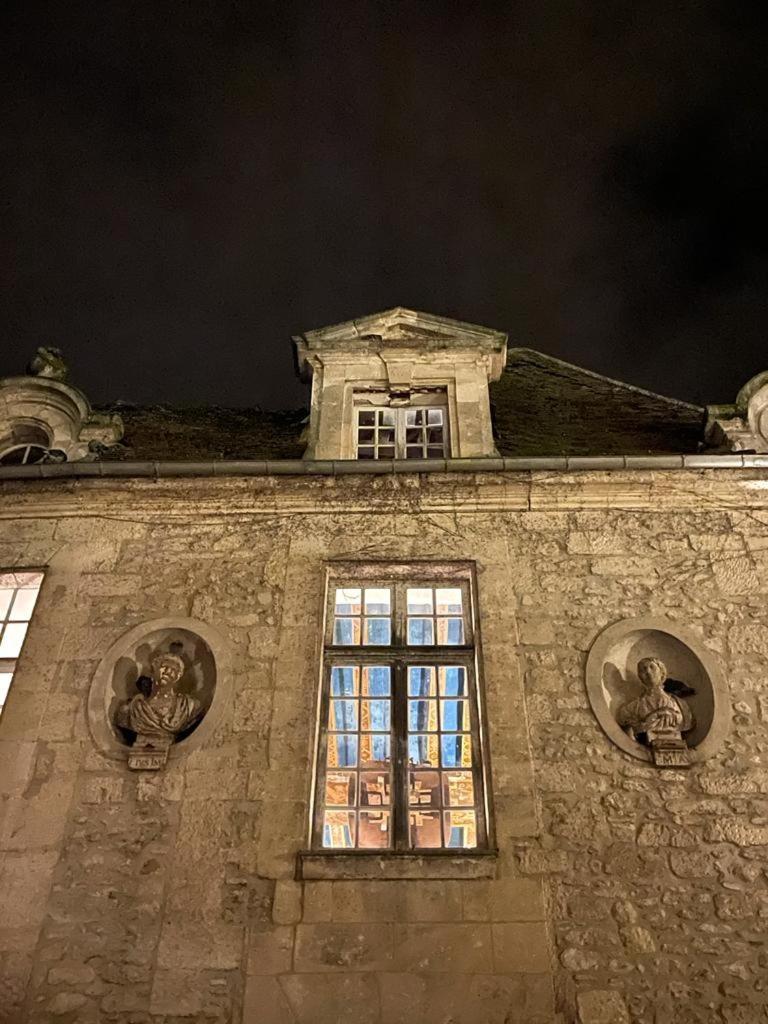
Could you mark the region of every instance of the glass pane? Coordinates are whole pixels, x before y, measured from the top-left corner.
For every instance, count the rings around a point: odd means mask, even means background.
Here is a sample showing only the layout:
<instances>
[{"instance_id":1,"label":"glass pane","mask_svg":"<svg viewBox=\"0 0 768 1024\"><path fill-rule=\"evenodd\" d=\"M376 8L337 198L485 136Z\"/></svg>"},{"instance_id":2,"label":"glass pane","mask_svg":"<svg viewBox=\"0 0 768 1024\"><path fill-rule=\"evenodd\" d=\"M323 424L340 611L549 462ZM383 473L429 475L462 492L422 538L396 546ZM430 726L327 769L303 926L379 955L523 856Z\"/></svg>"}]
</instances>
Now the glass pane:
<instances>
[{"instance_id":1,"label":"glass pane","mask_svg":"<svg viewBox=\"0 0 768 1024\"><path fill-rule=\"evenodd\" d=\"M11 609L10 619L17 621L28 621L31 615L39 593L38 589L25 588L17 591L16 596Z\"/></svg>"},{"instance_id":2,"label":"glass pane","mask_svg":"<svg viewBox=\"0 0 768 1024\"><path fill-rule=\"evenodd\" d=\"M14 592L12 589L0 589L0 621L6 617Z\"/></svg>"},{"instance_id":3,"label":"glass pane","mask_svg":"<svg viewBox=\"0 0 768 1024\"><path fill-rule=\"evenodd\" d=\"M437 731L438 726L437 721L437 701L429 700L409 700L409 713L408 717L409 725L409 731L413 732L428 731Z\"/></svg>"},{"instance_id":4,"label":"glass pane","mask_svg":"<svg viewBox=\"0 0 768 1024\"><path fill-rule=\"evenodd\" d=\"M408 643L411 645L430 645L434 643L434 637L433 620L425 618L408 618Z\"/></svg>"},{"instance_id":5,"label":"glass pane","mask_svg":"<svg viewBox=\"0 0 768 1024\"><path fill-rule=\"evenodd\" d=\"M444 457L444 451L443 447L434 447L430 446L427 450L427 457L431 459L441 458Z\"/></svg>"},{"instance_id":6,"label":"glass pane","mask_svg":"<svg viewBox=\"0 0 768 1024\"><path fill-rule=\"evenodd\" d=\"M12 673L4 672L0 672L0 708L5 704L10 686L12 681L13 675Z\"/></svg>"},{"instance_id":7,"label":"glass pane","mask_svg":"<svg viewBox=\"0 0 768 1024\"><path fill-rule=\"evenodd\" d=\"M329 768L342 767L353 767L357 766L358 742L358 737L353 735L336 735L328 735L327 762Z\"/></svg>"},{"instance_id":8,"label":"glass pane","mask_svg":"<svg viewBox=\"0 0 768 1024\"><path fill-rule=\"evenodd\" d=\"M375 457L375 451L373 447L367 447L359 446L357 450L357 456L358 460L373 460Z\"/></svg>"},{"instance_id":9,"label":"glass pane","mask_svg":"<svg viewBox=\"0 0 768 1024\"><path fill-rule=\"evenodd\" d=\"M417 848L438 848L442 846L440 822L440 811L410 811L409 816L410 822L411 844Z\"/></svg>"},{"instance_id":10,"label":"glass pane","mask_svg":"<svg viewBox=\"0 0 768 1024\"><path fill-rule=\"evenodd\" d=\"M457 615L461 615L462 611L462 592L460 588L438 588L436 591L436 602L437 606L436 610L438 614Z\"/></svg>"},{"instance_id":11,"label":"glass pane","mask_svg":"<svg viewBox=\"0 0 768 1024\"><path fill-rule=\"evenodd\" d=\"M408 428L406 431L406 443L420 445L423 439L423 434L421 428L415 427L417 428Z\"/></svg>"},{"instance_id":12,"label":"glass pane","mask_svg":"<svg viewBox=\"0 0 768 1024\"><path fill-rule=\"evenodd\" d=\"M395 459L395 451L394 447L383 446L379 447L378 454L379 459Z\"/></svg>"},{"instance_id":13,"label":"glass pane","mask_svg":"<svg viewBox=\"0 0 768 1024\"><path fill-rule=\"evenodd\" d=\"M464 668L460 666L442 666L438 669L439 673L440 692L441 696L466 696L467 692L466 685L466 673Z\"/></svg>"},{"instance_id":14,"label":"glass pane","mask_svg":"<svg viewBox=\"0 0 768 1024\"><path fill-rule=\"evenodd\" d=\"M443 434L442 427L431 427L427 432L427 442L431 445L442 446L443 440Z\"/></svg>"},{"instance_id":15,"label":"glass pane","mask_svg":"<svg viewBox=\"0 0 768 1024\"><path fill-rule=\"evenodd\" d=\"M391 620L388 618L367 618L365 621L365 636L364 643L367 645L388 645L391 641Z\"/></svg>"},{"instance_id":16,"label":"glass pane","mask_svg":"<svg viewBox=\"0 0 768 1024\"><path fill-rule=\"evenodd\" d=\"M411 735L408 740L409 748L409 759L410 763L417 766L422 765L433 767L438 767L438 735Z\"/></svg>"},{"instance_id":17,"label":"glass pane","mask_svg":"<svg viewBox=\"0 0 768 1024\"><path fill-rule=\"evenodd\" d=\"M443 421L443 410L438 408L433 408L428 410L428 423L431 425L441 425Z\"/></svg>"},{"instance_id":18,"label":"glass pane","mask_svg":"<svg viewBox=\"0 0 768 1024\"><path fill-rule=\"evenodd\" d=\"M376 417L375 410L358 410L358 424L361 426L374 426Z\"/></svg>"},{"instance_id":19,"label":"glass pane","mask_svg":"<svg viewBox=\"0 0 768 1024\"><path fill-rule=\"evenodd\" d=\"M367 444L372 445L375 439L375 429L358 429L358 444Z\"/></svg>"},{"instance_id":20,"label":"glass pane","mask_svg":"<svg viewBox=\"0 0 768 1024\"><path fill-rule=\"evenodd\" d=\"M351 666L337 666L332 669L331 676L331 694L334 696L356 696L358 693L358 688L359 668Z\"/></svg>"},{"instance_id":21,"label":"glass pane","mask_svg":"<svg viewBox=\"0 0 768 1024\"><path fill-rule=\"evenodd\" d=\"M383 427L379 429L378 436L378 441L379 445L393 445L395 441L395 432L393 428L389 427Z\"/></svg>"},{"instance_id":22,"label":"glass pane","mask_svg":"<svg viewBox=\"0 0 768 1024\"><path fill-rule=\"evenodd\" d=\"M358 727L358 702L354 700L331 700L329 714L329 726L330 730L356 731Z\"/></svg>"},{"instance_id":23,"label":"glass pane","mask_svg":"<svg viewBox=\"0 0 768 1024\"><path fill-rule=\"evenodd\" d=\"M336 618L334 625L334 633L333 642L338 645L356 645L360 643L360 618Z\"/></svg>"},{"instance_id":24,"label":"glass pane","mask_svg":"<svg viewBox=\"0 0 768 1024\"><path fill-rule=\"evenodd\" d=\"M391 614L391 596L389 588L372 588L365 590L365 605L364 610L366 615L380 615L387 616Z\"/></svg>"},{"instance_id":25,"label":"glass pane","mask_svg":"<svg viewBox=\"0 0 768 1024\"><path fill-rule=\"evenodd\" d=\"M444 731L468 731L470 726L468 700L443 700L441 703L441 729Z\"/></svg>"},{"instance_id":26,"label":"glass pane","mask_svg":"<svg viewBox=\"0 0 768 1024\"><path fill-rule=\"evenodd\" d=\"M371 701L363 701L361 711L361 729L376 732L389 732L390 728L390 700L373 700Z\"/></svg>"},{"instance_id":27,"label":"glass pane","mask_svg":"<svg viewBox=\"0 0 768 1024\"><path fill-rule=\"evenodd\" d=\"M360 588L337 588L335 596L335 615L359 615L362 610L361 599L362 601L362 592Z\"/></svg>"},{"instance_id":28,"label":"glass pane","mask_svg":"<svg viewBox=\"0 0 768 1024\"><path fill-rule=\"evenodd\" d=\"M379 425L395 426L395 411L392 409L381 409L379 412Z\"/></svg>"},{"instance_id":29,"label":"glass pane","mask_svg":"<svg viewBox=\"0 0 768 1024\"><path fill-rule=\"evenodd\" d=\"M325 812L323 830L323 846L327 848L353 848L355 844L355 812L329 810Z\"/></svg>"},{"instance_id":30,"label":"glass pane","mask_svg":"<svg viewBox=\"0 0 768 1024\"><path fill-rule=\"evenodd\" d=\"M463 620L460 618L438 618L438 644L451 645L461 644L463 641Z\"/></svg>"},{"instance_id":31,"label":"glass pane","mask_svg":"<svg viewBox=\"0 0 768 1024\"><path fill-rule=\"evenodd\" d=\"M390 666L368 666L363 668L363 694L367 696L389 696L391 691L390 676Z\"/></svg>"},{"instance_id":32,"label":"glass pane","mask_svg":"<svg viewBox=\"0 0 768 1024\"><path fill-rule=\"evenodd\" d=\"M409 801L412 806L440 808L440 776L438 772L410 772L410 792Z\"/></svg>"},{"instance_id":33,"label":"glass pane","mask_svg":"<svg viewBox=\"0 0 768 1024\"><path fill-rule=\"evenodd\" d=\"M360 801L362 806L378 807L390 805L391 795L391 786L389 772L383 773L365 772L360 775Z\"/></svg>"},{"instance_id":34,"label":"glass pane","mask_svg":"<svg viewBox=\"0 0 768 1024\"><path fill-rule=\"evenodd\" d=\"M414 666L408 668L408 692L409 696L434 696L436 693L436 685L435 670L433 667L419 666Z\"/></svg>"},{"instance_id":35,"label":"glass pane","mask_svg":"<svg viewBox=\"0 0 768 1024\"><path fill-rule=\"evenodd\" d=\"M360 737L361 766L368 767L380 765L388 765L390 758L390 736L386 734L374 735L364 735Z\"/></svg>"},{"instance_id":36,"label":"glass pane","mask_svg":"<svg viewBox=\"0 0 768 1024\"><path fill-rule=\"evenodd\" d=\"M326 794L325 801L327 805L336 806L354 806L356 802L356 774L352 772L329 772L326 778Z\"/></svg>"},{"instance_id":37,"label":"glass pane","mask_svg":"<svg viewBox=\"0 0 768 1024\"><path fill-rule=\"evenodd\" d=\"M460 734L458 735L442 735L441 740L441 763L444 768L465 767L472 767L471 743L469 734Z\"/></svg>"},{"instance_id":38,"label":"glass pane","mask_svg":"<svg viewBox=\"0 0 768 1024\"><path fill-rule=\"evenodd\" d=\"M28 623L10 623L5 626L0 639L0 658L17 658L20 652L28 626Z\"/></svg>"},{"instance_id":39,"label":"glass pane","mask_svg":"<svg viewBox=\"0 0 768 1024\"><path fill-rule=\"evenodd\" d=\"M474 791L473 776L471 772L446 772L443 776L443 802L446 807L474 807Z\"/></svg>"},{"instance_id":40,"label":"glass pane","mask_svg":"<svg viewBox=\"0 0 768 1024\"><path fill-rule=\"evenodd\" d=\"M412 446L410 445L406 447L406 459L417 459L423 457L423 451L421 446Z\"/></svg>"},{"instance_id":41,"label":"glass pane","mask_svg":"<svg viewBox=\"0 0 768 1024\"><path fill-rule=\"evenodd\" d=\"M410 615L433 615L433 590L430 588L408 588L407 593L407 613Z\"/></svg>"},{"instance_id":42,"label":"glass pane","mask_svg":"<svg viewBox=\"0 0 768 1024\"><path fill-rule=\"evenodd\" d=\"M477 836L476 815L474 811L448 811L444 812L445 824L446 846L450 848L472 848L477 846Z\"/></svg>"},{"instance_id":43,"label":"glass pane","mask_svg":"<svg viewBox=\"0 0 768 1024\"><path fill-rule=\"evenodd\" d=\"M390 815L388 811L361 811L359 815L359 827L358 846L364 849L388 847L390 845L389 832Z\"/></svg>"}]
</instances>

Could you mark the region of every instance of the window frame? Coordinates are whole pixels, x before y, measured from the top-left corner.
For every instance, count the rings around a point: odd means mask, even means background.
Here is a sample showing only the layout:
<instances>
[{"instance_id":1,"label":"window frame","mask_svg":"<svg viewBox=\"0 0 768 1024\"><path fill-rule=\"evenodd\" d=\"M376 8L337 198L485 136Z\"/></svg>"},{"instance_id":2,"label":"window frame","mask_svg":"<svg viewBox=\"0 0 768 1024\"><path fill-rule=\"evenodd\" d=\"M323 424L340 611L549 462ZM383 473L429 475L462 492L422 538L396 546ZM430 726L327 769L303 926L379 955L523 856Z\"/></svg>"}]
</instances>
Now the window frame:
<instances>
[{"instance_id":1,"label":"window frame","mask_svg":"<svg viewBox=\"0 0 768 1024\"><path fill-rule=\"evenodd\" d=\"M442 563L413 561L406 563L355 562L333 563L327 567L324 606L323 641L321 652L309 824L309 852L312 856L350 858L407 856L420 859L446 855L463 858L495 852L481 665L481 658L474 562ZM391 669L390 758L391 766L390 845L383 847L329 847L323 845L328 741L334 731L329 728L332 668L336 665L389 665ZM461 665L466 673L472 771L475 800L472 808L476 816L476 845L464 847L417 847L410 843L410 781L407 677L409 666ZM374 588L386 586L392 588L392 641L386 645L369 645L361 644L333 644L335 594L337 586ZM462 644L407 645L405 589L420 587L461 588L465 636ZM441 790L439 810L441 834L444 840L443 769L439 765ZM359 815L361 807L359 798L351 809ZM362 772L359 759L354 772ZM434 735L442 736L440 725Z\"/></svg>"},{"instance_id":2,"label":"window frame","mask_svg":"<svg viewBox=\"0 0 768 1024\"><path fill-rule=\"evenodd\" d=\"M0 656L0 674L11 675L7 690L4 694L0 690L0 722L11 695L18 664L23 654L35 614L39 605L40 595L46 580L46 569L42 567L20 567L4 568L0 567L0 582L6 576L21 577L40 577L35 591L35 595L29 615L25 618L15 618L13 611L18 592L33 588L23 585L4 587L0 585L0 589L10 589L14 592L7 609L0 617L0 644L5 634L8 625L25 623L26 627L18 652L15 656Z\"/></svg>"},{"instance_id":3,"label":"window frame","mask_svg":"<svg viewBox=\"0 0 768 1024\"><path fill-rule=\"evenodd\" d=\"M352 448L356 460L361 461L359 452L360 447L373 447L374 453L373 458L362 461L390 461L380 459L378 455L379 445L375 438L371 444L360 444L359 437L360 426L359 421L360 412L390 409L395 412L394 437L393 445L386 445L394 448L394 460L408 461L407 451L405 413L409 410L421 410L440 409L442 413L442 455L430 456L421 452L417 459L449 458L451 454L450 403L447 388L410 389L407 395L400 397L385 388L353 391ZM430 447L428 443L421 447Z\"/></svg>"}]
</instances>

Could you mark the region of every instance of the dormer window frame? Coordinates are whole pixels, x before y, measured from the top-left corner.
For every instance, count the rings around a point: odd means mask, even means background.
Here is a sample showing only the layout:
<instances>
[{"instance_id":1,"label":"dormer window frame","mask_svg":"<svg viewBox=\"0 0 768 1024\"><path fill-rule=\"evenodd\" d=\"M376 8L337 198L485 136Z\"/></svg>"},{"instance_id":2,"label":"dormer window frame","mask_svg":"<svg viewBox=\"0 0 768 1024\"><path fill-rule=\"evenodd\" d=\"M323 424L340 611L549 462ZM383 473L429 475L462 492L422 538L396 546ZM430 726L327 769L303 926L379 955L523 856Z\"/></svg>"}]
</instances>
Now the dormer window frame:
<instances>
[{"instance_id":1,"label":"dormer window frame","mask_svg":"<svg viewBox=\"0 0 768 1024\"><path fill-rule=\"evenodd\" d=\"M353 455L357 460L410 459L446 458L450 456L451 423L450 406L447 387L439 386L393 389L382 386L352 389L352 443ZM375 415L375 421L365 422L370 414Z\"/></svg>"}]
</instances>

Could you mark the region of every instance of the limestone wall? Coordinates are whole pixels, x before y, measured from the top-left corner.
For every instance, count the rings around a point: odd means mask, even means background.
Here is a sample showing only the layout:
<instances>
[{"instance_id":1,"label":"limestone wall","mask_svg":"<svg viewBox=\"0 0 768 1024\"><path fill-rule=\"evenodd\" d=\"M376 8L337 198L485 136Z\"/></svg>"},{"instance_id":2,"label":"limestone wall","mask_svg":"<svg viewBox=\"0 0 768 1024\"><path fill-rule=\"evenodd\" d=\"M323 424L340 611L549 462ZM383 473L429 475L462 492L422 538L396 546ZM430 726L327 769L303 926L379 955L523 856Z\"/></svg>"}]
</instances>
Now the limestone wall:
<instances>
[{"instance_id":1,"label":"limestone wall","mask_svg":"<svg viewBox=\"0 0 768 1024\"><path fill-rule=\"evenodd\" d=\"M525 1024L759 1020L768 946L761 926L768 911L766 773L760 762L767 738L765 565L768 557L768 520L756 474L733 472L560 478L293 479L5 484L0 507L0 566L50 566L0 729L0 1020L7 1024L56 1021L163 1024L185 1020L258 1024ZM306 843L325 561L337 558L474 559L477 565L498 856L496 880L296 882L296 854ZM713 760L685 771L659 771L613 748L596 725L584 693L586 651L602 628L620 618L653 613L687 624L718 657L731 685L736 717L731 736ZM231 695L210 741L156 773L134 773L95 750L86 722L86 697L97 663L118 637L141 621L184 615L208 623L226 636L234 662Z\"/></svg>"}]
</instances>

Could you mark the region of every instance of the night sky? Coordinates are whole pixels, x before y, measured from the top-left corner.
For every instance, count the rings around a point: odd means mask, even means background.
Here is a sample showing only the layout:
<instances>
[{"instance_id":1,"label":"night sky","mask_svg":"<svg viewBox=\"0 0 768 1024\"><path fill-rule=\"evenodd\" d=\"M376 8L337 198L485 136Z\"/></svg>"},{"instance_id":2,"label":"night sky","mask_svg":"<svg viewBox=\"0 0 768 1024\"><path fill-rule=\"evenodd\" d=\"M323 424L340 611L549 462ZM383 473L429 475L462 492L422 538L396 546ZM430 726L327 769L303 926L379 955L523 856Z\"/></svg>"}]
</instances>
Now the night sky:
<instances>
[{"instance_id":1,"label":"night sky","mask_svg":"<svg viewBox=\"0 0 768 1024\"><path fill-rule=\"evenodd\" d=\"M38 344L60 345L71 364L73 381L96 403L120 399L139 403L301 406L305 390L294 378L290 335L401 304L509 331L510 344L529 346L652 390L699 402L732 401L740 385L768 366L768 106L766 29L745 13L759 4L653 1L567 4L561 0L308 3L277 2L27 2L3 6L2 249L0 373L19 373Z\"/></svg>"}]
</instances>

